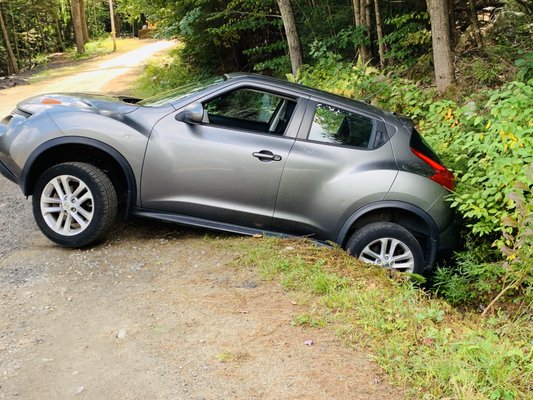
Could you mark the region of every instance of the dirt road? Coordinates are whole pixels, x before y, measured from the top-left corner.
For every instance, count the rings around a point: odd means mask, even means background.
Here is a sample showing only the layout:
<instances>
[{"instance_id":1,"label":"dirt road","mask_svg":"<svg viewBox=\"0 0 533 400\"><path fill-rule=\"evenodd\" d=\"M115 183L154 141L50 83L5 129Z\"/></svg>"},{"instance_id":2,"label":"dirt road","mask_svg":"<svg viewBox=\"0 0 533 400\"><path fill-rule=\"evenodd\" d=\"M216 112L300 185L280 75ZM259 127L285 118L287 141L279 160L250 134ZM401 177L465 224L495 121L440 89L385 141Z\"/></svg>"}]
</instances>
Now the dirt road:
<instances>
[{"instance_id":1,"label":"dirt road","mask_svg":"<svg viewBox=\"0 0 533 400\"><path fill-rule=\"evenodd\" d=\"M76 64L70 75L57 78L44 79L35 84L19 86L4 90L0 90L0 113L2 117L12 111L18 102L28 97L46 93L82 91L99 92L115 92L127 89L128 85L138 76L145 62L157 53L166 51L177 44L173 41L151 41L146 44L139 43L139 48L120 55L111 54L97 59Z\"/></svg>"},{"instance_id":2,"label":"dirt road","mask_svg":"<svg viewBox=\"0 0 533 400\"><path fill-rule=\"evenodd\" d=\"M33 222L29 201L22 196L17 186L0 177L0 391L0 399L317 399L403 399L402 391L385 383L383 376L363 352L343 346L328 330L291 326L291 321L303 311L278 284L262 281L254 270L229 265L238 252L240 238L228 235L217 238L205 231L147 221L119 224L104 243L87 250L67 250L54 245L40 234ZM71 77L50 81L50 88L62 87L66 90L82 90L87 88ZM92 90L103 82L101 74L79 76ZM304 345L307 338L315 341L313 346ZM127 83L124 75L115 77Z\"/></svg>"}]
</instances>

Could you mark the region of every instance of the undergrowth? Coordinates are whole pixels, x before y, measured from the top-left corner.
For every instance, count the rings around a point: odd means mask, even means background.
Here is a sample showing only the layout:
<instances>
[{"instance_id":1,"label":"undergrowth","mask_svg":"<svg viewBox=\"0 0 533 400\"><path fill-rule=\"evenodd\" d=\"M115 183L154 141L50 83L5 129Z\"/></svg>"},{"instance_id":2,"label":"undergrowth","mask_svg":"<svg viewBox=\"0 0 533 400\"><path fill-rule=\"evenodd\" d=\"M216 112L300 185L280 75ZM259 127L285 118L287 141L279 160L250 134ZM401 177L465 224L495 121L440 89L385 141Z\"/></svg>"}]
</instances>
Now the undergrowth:
<instances>
[{"instance_id":1,"label":"undergrowth","mask_svg":"<svg viewBox=\"0 0 533 400\"><path fill-rule=\"evenodd\" d=\"M172 51L166 55L152 58L150 62L146 67L142 75L137 81L134 89L137 96L144 98L152 96L187 84L194 80L198 80L205 76L195 71L182 59L181 54L183 50L183 46L179 45Z\"/></svg>"},{"instance_id":2,"label":"undergrowth","mask_svg":"<svg viewBox=\"0 0 533 400\"><path fill-rule=\"evenodd\" d=\"M113 53L113 40L109 37L101 37L85 44L85 53L77 53L76 48L70 48L67 52L69 56L72 60L79 60L91 58L102 55ZM117 38L117 49L122 52L132 50L139 46L139 39L129 38Z\"/></svg>"},{"instance_id":3,"label":"undergrowth","mask_svg":"<svg viewBox=\"0 0 533 400\"><path fill-rule=\"evenodd\" d=\"M243 255L234 264L241 266L257 268L266 279L280 280L286 289L301 294L300 298L308 299L304 305L309 309L292 322L299 325L324 326L333 329L348 343L354 346L367 346L376 361L390 376L394 382L407 388L413 397L423 399L527 399L531 389L533 368L531 342L531 305L524 304L513 319L497 314L485 319L474 313L461 313L444 301L421 290L408 276L362 264L339 249L329 249L304 241L285 241L278 239L246 240L239 244Z\"/></svg>"}]
</instances>

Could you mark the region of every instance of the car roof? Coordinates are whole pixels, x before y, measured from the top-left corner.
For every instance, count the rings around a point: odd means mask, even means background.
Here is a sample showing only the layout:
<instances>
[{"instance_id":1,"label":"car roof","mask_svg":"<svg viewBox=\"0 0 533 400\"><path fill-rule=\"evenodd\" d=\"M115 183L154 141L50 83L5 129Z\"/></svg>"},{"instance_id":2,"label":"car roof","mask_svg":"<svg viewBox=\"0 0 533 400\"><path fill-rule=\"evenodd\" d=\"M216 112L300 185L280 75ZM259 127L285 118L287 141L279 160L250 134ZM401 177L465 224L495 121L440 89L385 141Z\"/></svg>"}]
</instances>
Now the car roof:
<instances>
[{"instance_id":1,"label":"car roof","mask_svg":"<svg viewBox=\"0 0 533 400\"><path fill-rule=\"evenodd\" d=\"M290 90L304 96L317 97L326 101L334 102L347 107L355 107L364 112L384 118L391 118L395 113L388 112L362 101L348 98L325 91L313 88L300 84L291 82L276 78L256 74L235 72L224 74L224 75L227 80L232 82L239 81L245 81L257 83L263 83L276 86L282 89Z\"/></svg>"}]
</instances>

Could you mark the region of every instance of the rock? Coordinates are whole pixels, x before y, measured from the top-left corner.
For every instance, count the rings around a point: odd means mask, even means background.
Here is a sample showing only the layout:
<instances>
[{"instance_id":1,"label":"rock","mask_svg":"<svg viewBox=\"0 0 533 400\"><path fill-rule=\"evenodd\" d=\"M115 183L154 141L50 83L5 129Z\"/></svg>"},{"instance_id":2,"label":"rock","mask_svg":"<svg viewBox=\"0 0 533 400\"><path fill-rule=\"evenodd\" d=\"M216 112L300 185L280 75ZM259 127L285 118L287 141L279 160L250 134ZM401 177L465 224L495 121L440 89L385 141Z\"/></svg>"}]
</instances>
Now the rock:
<instances>
[{"instance_id":1,"label":"rock","mask_svg":"<svg viewBox=\"0 0 533 400\"><path fill-rule=\"evenodd\" d=\"M85 387L83 386L81 386L77 388L75 392L76 395L78 395L85 391Z\"/></svg>"},{"instance_id":2,"label":"rock","mask_svg":"<svg viewBox=\"0 0 533 400\"><path fill-rule=\"evenodd\" d=\"M119 330L116 336L117 339L124 339L126 336L126 330L123 328Z\"/></svg>"}]
</instances>

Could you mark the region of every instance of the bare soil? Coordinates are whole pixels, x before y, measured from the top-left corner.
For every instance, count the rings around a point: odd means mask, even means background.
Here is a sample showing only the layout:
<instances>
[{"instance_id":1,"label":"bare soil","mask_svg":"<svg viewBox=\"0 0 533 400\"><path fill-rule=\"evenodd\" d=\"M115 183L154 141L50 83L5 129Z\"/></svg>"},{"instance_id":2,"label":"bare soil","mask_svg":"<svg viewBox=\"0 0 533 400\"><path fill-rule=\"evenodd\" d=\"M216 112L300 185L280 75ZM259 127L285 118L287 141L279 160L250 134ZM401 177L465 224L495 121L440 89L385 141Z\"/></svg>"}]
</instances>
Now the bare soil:
<instances>
[{"instance_id":1,"label":"bare soil","mask_svg":"<svg viewBox=\"0 0 533 400\"><path fill-rule=\"evenodd\" d=\"M42 236L33 222L30 201L25 199L16 185L0 176L0 369L0 399L366 399L404 399L403 391L388 384L380 371L363 351L347 347L326 329L291 326L291 321L303 311L277 283L263 281L256 271L233 264L239 251L234 244L237 239L229 234L217 238L205 231L142 220L118 224L104 242L89 249L75 250L60 248ZM115 77L123 89L134 79L137 66ZM64 80L69 78L55 78L54 84L67 86ZM314 342L310 347L304 343L310 339ZM121 88L106 86L114 91Z\"/></svg>"}]
</instances>

